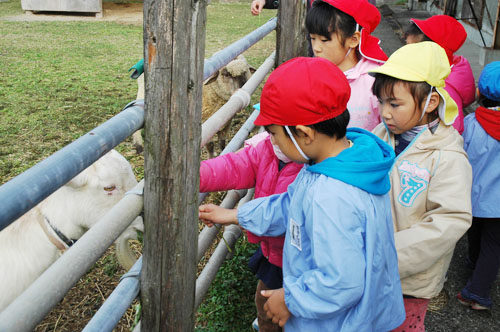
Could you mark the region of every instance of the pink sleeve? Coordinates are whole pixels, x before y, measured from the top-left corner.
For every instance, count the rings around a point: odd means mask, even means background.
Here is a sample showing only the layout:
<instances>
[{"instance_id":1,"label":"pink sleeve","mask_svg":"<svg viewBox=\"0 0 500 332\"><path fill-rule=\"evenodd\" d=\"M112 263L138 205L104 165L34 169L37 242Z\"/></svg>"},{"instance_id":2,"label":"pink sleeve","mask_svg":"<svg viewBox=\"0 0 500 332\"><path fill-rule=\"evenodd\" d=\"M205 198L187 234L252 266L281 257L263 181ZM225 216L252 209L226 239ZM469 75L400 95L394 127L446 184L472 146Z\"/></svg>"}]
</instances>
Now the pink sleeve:
<instances>
[{"instance_id":1,"label":"pink sleeve","mask_svg":"<svg viewBox=\"0 0 500 332\"><path fill-rule=\"evenodd\" d=\"M256 147L260 142L266 139L269 135L267 132L263 132L258 134L257 134L252 137L251 138L246 140L244 144L245 147L250 146Z\"/></svg>"},{"instance_id":2,"label":"pink sleeve","mask_svg":"<svg viewBox=\"0 0 500 332\"><path fill-rule=\"evenodd\" d=\"M202 161L200 167L200 192L207 192L237 189L246 189L254 187L259 159L259 154L255 147L248 146L243 149L235 153L231 153L208 160Z\"/></svg>"}]
</instances>

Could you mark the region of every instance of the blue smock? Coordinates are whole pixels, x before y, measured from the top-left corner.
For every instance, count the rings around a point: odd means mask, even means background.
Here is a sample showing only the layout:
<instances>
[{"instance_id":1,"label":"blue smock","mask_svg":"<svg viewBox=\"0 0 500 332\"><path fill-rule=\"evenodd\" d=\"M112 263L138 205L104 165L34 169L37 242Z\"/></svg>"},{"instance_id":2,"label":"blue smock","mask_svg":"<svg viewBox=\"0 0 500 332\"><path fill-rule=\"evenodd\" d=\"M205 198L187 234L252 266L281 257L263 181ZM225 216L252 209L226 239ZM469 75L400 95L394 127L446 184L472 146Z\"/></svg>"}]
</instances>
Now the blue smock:
<instances>
[{"instance_id":1,"label":"blue smock","mask_svg":"<svg viewBox=\"0 0 500 332\"><path fill-rule=\"evenodd\" d=\"M500 218L500 206L499 202L500 194L500 141L494 138L488 134L477 120L475 114L473 113L465 117L464 122L465 129L463 134L464 142L464 150L467 152L473 173L473 178L471 195L472 207L472 214L474 217L487 218Z\"/></svg>"},{"instance_id":2,"label":"blue smock","mask_svg":"<svg viewBox=\"0 0 500 332\"><path fill-rule=\"evenodd\" d=\"M258 235L277 236L286 233L283 260L283 283L286 304L292 315L285 325L285 332L302 331L389 331L399 326L406 319L398 271L397 256L394 244L390 199L388 195L390 184L388 173L394 160L394 153L388 145L372 134L362 129L350 128L345 136L354 143L352 147L341 152L338 156L329 158L318 164L304 167L285 193L256 199L239 208L238 219L241 226Z\"/></svg>"}]
</instances>

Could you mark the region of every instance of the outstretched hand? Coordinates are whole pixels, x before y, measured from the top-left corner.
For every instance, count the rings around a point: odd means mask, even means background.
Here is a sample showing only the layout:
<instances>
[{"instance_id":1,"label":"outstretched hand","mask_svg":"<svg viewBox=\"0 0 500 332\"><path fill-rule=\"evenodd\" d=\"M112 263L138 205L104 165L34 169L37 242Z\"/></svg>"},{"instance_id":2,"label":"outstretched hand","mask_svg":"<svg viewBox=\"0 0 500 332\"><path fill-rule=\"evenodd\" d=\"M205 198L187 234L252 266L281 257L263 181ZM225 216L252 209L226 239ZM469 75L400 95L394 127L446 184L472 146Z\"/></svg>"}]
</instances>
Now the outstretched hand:
<instances>
[{"instance_id":1,"label":"outstretched hand","mask_svg":"<svg viewBox=\"0 0 500 332\"><path fill-rule=\"evenodd\" d=\"M211 228L214 224L220 224L224 225L231 224L238 224L237 215L237 209L226 209L216 205L212 204L207 204L199 206L199 219L205 224Z\"/></svg>"},{"instance_id":2,"label":"outstretched hand","mask_svg":"<svg viewBox=\"0 0 500 332\"><path fill-rule=\"evenodd\" d=\"M266 314L269 319L272 319L273 323L277 324L281 327L284 326L291 315L286 305L284 297L284 287L279 289L271 290L265 290L261 291L261 295L268 298L268 299L264 305L264 310L266 310Z\"/></svg>"},{"instance_id":3,"label":"outstretched hand","mask_svg":"<svg viewBox=\"0 0 500 332\"><path fill-rule=\"evenodd\" d=\"M260 14L265 4L265 0L253 0L251 4L251 11L252 15L256 16Z\"/></svg>"}]
</instances>

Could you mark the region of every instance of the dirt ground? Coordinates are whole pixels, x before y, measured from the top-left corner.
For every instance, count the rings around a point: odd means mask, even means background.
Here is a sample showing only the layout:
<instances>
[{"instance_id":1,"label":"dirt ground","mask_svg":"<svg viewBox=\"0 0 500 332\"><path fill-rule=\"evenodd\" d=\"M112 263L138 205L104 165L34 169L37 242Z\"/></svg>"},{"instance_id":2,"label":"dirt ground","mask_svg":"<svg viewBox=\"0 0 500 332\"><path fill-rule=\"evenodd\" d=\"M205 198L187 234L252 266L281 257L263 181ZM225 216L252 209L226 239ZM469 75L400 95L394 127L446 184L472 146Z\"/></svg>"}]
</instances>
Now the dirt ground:
<instances>
[{"instance_id":1,"label":"dirt ground","mask_svg":"<svg viewBox=\"0 0 500 332\"><path fill-rule=\"evenodd\" d=\"M97 17L93 14L81 13L59 12L43 12L29 13L13 16L4 17L5 20L14 21L105 21L116 22L124 24L142 25L143 21L143 3L113 3L105 2L103 5L103 13L102 18Z\"/></svg>"}]
</instances>

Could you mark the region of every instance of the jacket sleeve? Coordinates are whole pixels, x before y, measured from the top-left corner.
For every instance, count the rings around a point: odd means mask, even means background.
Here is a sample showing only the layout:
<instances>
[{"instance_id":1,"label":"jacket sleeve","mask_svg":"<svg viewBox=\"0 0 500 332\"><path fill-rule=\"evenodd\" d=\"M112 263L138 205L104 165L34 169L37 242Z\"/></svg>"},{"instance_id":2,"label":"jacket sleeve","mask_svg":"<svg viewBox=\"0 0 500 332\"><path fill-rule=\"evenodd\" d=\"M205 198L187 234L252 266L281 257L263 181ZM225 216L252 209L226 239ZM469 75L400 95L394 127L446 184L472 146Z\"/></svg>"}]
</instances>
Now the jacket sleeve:
<instances>
[{"instance_id":1,"label":"jacket sleeve","mask_svg":"<svg viewBox=\"0 0 500 332\"><path fill-rule=\"evenodd\" d=\"M290 199L289 193L288 191L281 194L277 194L265 197L258 198L247 203L238 209L238 222L240 226L258 236L272 236L274 237L282 235L286 233L286 229ZM293 185L293 182L289 187L289 191Z\"/></svg>"},{"instance_id":2,"label":"jacket sleeve","mask_svg":"<svg viewBox=\"0 0 500 332\"><path fill-rule=\"evenodd\" d=\"M364 214L357 210L347 198L349 195L338 195L334 197L314 193L314 199L305 199L304 204L305 217L313 221L305 227L311 242L311 268L299 277L285 276L284 280L285 300L287 306L292 315L312 319L327 319L345 311L359 302L364 292L365 284L366 259L364 253L365 246L363 237L364 229L360 221L364 218Z\"/></svg>"},{"instance_id":3,"label":"jacket sleeve","mask_svg":"<svg viewBox=\"0 0 500 332\"><path fill-rule=\"evenodd\" d=\"M300 182L302 172L299 172L296 180L289 185L286 192L272 195L255 199L238 208L238 223L245 229L258 236L270 236L274 237L282 235L286 233L289 209L290 205L290 198L294 196L296 184Z\"/></svg>"},{"instance_id":4,"label":"jacket sleeve","mask_svg":"<svg viewBox=\"0 0 500 332\"><path fill-rule=\"evenodd\" d=\"M421 221L409 228L395 233L395 242L398 255L399 272L401 279L429 269L441 257L452 249L470 226L472 221L471 208L471 196L472 174L471 166L464 154L446 151L441 151L439 160L431 177L427 194L426 209Z\"/></svg>"},{"instance_id":5,"label":"jacket sleeve","mask_svg":"<svg viewBox=\"0 0 500 332\"><path fill-rule=\"evenodd\" d=\"M256 147L252 146L248 146L238 152L222 155L212 159L202 161L200 167L200 192L207 192L237 189L247 189L255 186L255 182L259 160L260 152L264 145L260 144Z\"/></svg>"}]
</instances>

